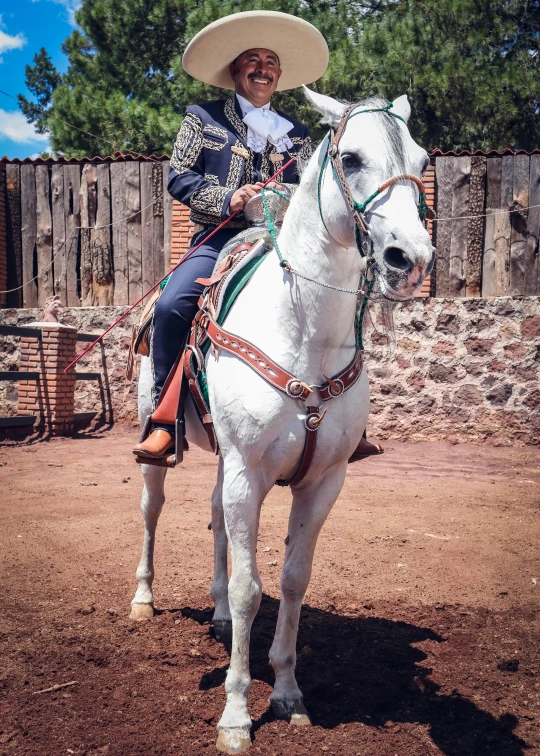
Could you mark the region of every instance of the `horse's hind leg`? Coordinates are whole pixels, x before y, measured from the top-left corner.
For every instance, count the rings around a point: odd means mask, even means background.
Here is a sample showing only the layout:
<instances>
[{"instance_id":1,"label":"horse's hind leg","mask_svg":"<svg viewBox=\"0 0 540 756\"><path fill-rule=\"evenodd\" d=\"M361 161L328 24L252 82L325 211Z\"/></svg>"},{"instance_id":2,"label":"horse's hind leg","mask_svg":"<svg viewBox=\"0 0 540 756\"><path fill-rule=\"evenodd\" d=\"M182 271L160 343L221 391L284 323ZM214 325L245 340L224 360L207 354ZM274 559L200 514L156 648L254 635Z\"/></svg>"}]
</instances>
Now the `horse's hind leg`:
<instances>
[{"instance_id":1,"label":"horse's hind leg","mask_svg":"<svg viewBox=\"0 0 540 756\"><path fill-rule=\"evenodd\" d=\"M212 517L211 521L214 543L214 575L210 593L215 607L213 617L214 633L217 639L227 642L231 636L232 629L228 595L227 551L228 545L223 509L223 459L219 457L217 481L212 496Z\"/></svg>"},{"instance_id":2,"label":"horse's hind leg","mask_svg":"<svg viewBox=\"0 0 540 756\"><path fill-rule=\"evenodd\" d=\"M144 479L144 487L141 502L141 509L144 521L144 539L141 559L136 572L136 577L138 585L137 590L131 604L131 619L142 620L150 618L154 615L154 604L152 586L154 575L153 558L156 526L164 503L164 485L166 469L150 465L141 465Z\"/></svg>"},{"instance_id":3,"label":"horse's hind leg","mask_svg":"<svg viewBox=\"0 0 540 756\"><path fill-rule=\"evenodd\" d=\"M310 725L310 720L303 703L303 698L295 677L297 633L302 602L311 576L313 557L319 533L342 487L346 471L346 465L327 472L324 477L304 488L293 491L293 502L289 520L287 544L281 580L281 598L276 632L269 656L276 675L274 690L270 697L272 708L277 717L299 725Z\"/></svg>"}]
</instances>

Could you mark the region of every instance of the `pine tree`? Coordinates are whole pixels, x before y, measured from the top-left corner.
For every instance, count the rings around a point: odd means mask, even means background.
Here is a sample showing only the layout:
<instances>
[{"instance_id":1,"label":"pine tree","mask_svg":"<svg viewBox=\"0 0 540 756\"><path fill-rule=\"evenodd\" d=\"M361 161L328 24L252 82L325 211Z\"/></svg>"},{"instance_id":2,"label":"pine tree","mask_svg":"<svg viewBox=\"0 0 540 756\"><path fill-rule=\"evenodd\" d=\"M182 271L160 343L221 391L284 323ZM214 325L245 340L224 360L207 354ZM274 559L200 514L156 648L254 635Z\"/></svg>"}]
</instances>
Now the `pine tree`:
<instances>
[{"instance_id":1,"label":"pine tree","mask_svg":"<svg viewBox=\"0 0 540 756\"><path fill-rule=\"evenodd\" d=\"M189 78L182 69L181 59L188 41L203 27L214 20L234 12L264 8L296 14L315 24L327 39L331 53L328 71L313 87L319 91L350 102L375 93L391 99L406 92L413 105L412 131L425 148L461 149L515 147L531 148L540 145L540 67L540 0L367 0L360 2L341 0L84 0L76 17L81 31L75 30L62 45L70 63L65 75L58 74L44 49L35 58L35 66L27 68L27 85L37 102L18 96L24 114L41 132L50 131L52 149L67 155L108 154L116 150L148 154L169 153L187 104L223 97L226 93ZM275 94L274 106L299 118L309 126L315 139L324 133L299 89Z\"/></svg>"},{"instance_id":2,"label":"pine tree","mask_svg":"<svg viewBox=\"0 0 540 756\"><path fill-rule=\"evenodd\" d=\"M365 18L361 40L360 68L372 82L363 90L367 94L380 94L390 99L406 92L412 104L412 130L419 142L429 149L500 149L506 147L532 149L540 146L540 0L400 0L399 4L386 12L375 24L372 18Z\"/></svg>"}]
</instances>

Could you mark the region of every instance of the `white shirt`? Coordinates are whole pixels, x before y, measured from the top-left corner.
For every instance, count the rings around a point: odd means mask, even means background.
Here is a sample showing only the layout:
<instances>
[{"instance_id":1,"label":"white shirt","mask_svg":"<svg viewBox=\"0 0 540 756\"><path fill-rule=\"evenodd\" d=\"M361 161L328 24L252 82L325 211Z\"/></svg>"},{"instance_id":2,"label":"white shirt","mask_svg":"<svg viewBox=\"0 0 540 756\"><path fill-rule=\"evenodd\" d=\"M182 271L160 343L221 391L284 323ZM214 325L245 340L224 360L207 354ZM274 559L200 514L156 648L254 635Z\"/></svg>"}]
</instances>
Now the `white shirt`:
<instances>
[{"instance_id":1,"label":"white shirt","mask_svg":"<svg viewBox=\"0 0 540 756\"><path fill-rule=\"evenodd\" d=\"M252 103L236 93L243 115L243 121L248 127L247 139L249 148L260 154L265 148L268 140L274 146L278 152L283 152L291 148L293 144L287 134L293 128L293 124L272 110L269 103L257 109Z\"/></svg>"}]
</instances>

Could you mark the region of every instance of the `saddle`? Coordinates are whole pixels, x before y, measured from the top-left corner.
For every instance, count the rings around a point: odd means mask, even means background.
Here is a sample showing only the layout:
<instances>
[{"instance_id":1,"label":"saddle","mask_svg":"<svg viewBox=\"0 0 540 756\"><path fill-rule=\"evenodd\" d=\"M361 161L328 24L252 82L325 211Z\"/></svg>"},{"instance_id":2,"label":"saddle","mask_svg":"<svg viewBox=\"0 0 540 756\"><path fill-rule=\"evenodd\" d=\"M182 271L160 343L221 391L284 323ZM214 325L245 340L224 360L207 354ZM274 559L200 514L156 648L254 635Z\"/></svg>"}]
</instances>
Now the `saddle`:
<instances>
[{"instance_id":1,"label":"saddle","mask_svg":"<svg viewBox=\"0 0 540 756\"><path fill-rule=\"evenodd\" d=\"M265 235L256 242L245 241L227 245L218 259L212 276L208 279L197 279L205 288L199 302L199 310L194 320L188 341L167 379L155 411L148 419L141 435L140 443L146 439L153 423L165 423L176 427L175 453L162 459L138 458L136 462L174 468L183 458L185 427L183 409L189 391L214 453L220 453L209 404L205 368L205 354L211 345L217 357L220 348L240 358L275 388L293 399L300 400L306 407L304 448L299 465L292 477L276 481L277 485L292 486L301 482L309 470L316 448L317 432L326 412L325 403L341 395L356 383L363 369L362 350L357 350L353 359L340 373L332 378L326 377L322 385L310 386L281 367L253 344L225 330L222 325L238 296L265 258L265 253L273 247ZM315 389L323 403L319 406L311 405L308 400Z\"/></svg>"},{"instance_id":2,"label":"saddle","mask_svg":"<svg viewBox=\"0 0 540 756\"><path fill-rule=\"evenodd\" d=\"M200 419L206 431L212 449L217 455L219 448L214 430L209 403L205 369L205 356L210 346L210 341L204 327L207 313L220 325L224 322L238 296L247 284L271 247L271 238L258 228L256 235L245 232L235 237L221 252L211 277L207 279L197 279L205 288L199 302L199 310L193 322L188 341L174 365L165 383L155 410L147 420L140 438L140 443L147 438L153 424L157 422L175 426L176 436L175 453L163 459L137 458L138 463L151 464L168 467L174 467L183 460L183 451L186 447L185 438L184 407L189 391ZM147 306L132 337L133 351L140 354L149 354L149 335L154 306L159 297L160 292ZM256 241L243 241L247 237L255 237Z\"/></svg>"}]
</instances>

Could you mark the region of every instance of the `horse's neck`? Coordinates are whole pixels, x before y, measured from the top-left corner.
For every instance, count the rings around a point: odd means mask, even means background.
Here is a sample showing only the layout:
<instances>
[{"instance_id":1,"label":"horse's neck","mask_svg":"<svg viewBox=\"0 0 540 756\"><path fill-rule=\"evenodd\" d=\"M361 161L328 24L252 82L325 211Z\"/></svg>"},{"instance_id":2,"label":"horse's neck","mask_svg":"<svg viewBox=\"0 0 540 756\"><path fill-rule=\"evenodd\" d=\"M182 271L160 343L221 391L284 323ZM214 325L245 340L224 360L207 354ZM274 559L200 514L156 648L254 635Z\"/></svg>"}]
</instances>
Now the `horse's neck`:
<instances>
[{"instance_id":1,"label":"horse's neck","mask_svg":"<svg viewBox=\"0 0 540 756\"><path fill-rule=\"evenodd\" d=\"M332 375L344 368L354 355L354 319L356 299L353 295L326 288L305 280L280 268L276 254L272 252L258 271L228 318L226 326L239 335L250 340L285 368L310 382L320 382L323 374ZM283 256L293 268L318 282L349 289L357 289L359 280L359 259L357 251L344 248L328 237L319 215L316 197L316 175L306 175L292 200L279 239L279 245Z\"/></svg>"}]
</instances>

